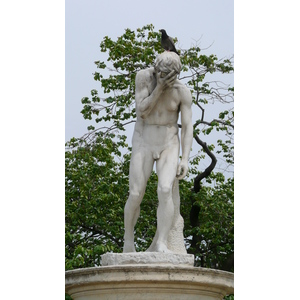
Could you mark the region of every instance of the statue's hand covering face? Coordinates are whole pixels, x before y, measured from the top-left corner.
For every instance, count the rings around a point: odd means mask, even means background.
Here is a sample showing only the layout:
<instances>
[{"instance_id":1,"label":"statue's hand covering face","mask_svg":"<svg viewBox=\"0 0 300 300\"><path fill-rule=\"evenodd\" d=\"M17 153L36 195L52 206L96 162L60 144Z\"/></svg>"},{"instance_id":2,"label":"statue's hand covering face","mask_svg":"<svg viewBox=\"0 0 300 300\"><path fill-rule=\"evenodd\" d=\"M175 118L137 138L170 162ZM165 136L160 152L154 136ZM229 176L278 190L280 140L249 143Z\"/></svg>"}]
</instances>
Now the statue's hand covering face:
<instances>
[{"instance_id":1,"label":"statue's hand covering face","mask_svg":"<svg viewBox=\"0 0 300 300\"><path fill-rule=\"evenodd\" d=\"M166 77L168 73L169 73L174 70L177 74L179 74L181 70L181 64L179 56L176 53L172 52L165 51L157 57L154 68L156 73L161 72L161 78Z\"/></svg>"}]
</instances>

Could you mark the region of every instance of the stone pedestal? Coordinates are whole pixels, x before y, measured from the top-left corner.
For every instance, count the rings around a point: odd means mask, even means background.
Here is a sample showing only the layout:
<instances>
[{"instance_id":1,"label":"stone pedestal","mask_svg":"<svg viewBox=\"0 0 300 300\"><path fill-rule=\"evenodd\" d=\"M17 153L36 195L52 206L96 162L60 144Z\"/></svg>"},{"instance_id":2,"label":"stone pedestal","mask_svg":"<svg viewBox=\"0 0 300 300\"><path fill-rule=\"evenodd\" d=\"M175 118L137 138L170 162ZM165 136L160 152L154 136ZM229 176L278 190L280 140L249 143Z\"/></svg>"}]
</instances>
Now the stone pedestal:
<instances>
[{"instance_id":1,"label":"stone pedestal","mask_svg":"<svg viewBox=\"0 0 300 300\"><path fill-rule=\"evenodd\" d=\"M101 256L102 262L102 266L123 265L131 265L144 264L148 265L157 264L169 265L194 266L194 255L190 254L184 254L174 253L174 254L158 252L134 252L132 253L107 253Z\"/></svg>"},{"instance_id":2,"label":"stone pedestal","mask_svg":"<svg viewBox=\"0 0 300 300\"><path fill-rule=\"evenodd\" d=\"M127 254L106 254L101 258L106 266L73 270L66 272L66 292L75 300L98 300L102 299L109 300L159 300L163 299L180 300L211 300L222 299L227 294L233 293L233 273L226 272L212 269L200 268L196 268L190 265L191 261L190 255L182 255L158 253L151 253L152 257L147 253L135 253L135 255L126 253ZM160 262L158 265L153 259L154 255Z\"/></svg>"}]
</instances>

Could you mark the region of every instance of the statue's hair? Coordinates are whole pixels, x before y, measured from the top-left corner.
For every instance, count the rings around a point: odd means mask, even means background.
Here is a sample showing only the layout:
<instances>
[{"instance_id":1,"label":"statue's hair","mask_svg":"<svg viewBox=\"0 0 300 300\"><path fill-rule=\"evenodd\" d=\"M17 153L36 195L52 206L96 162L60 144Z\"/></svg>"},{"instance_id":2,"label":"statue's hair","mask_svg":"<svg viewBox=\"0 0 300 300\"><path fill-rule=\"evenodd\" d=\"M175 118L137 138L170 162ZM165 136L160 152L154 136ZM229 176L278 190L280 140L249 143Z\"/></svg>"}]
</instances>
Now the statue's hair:
<instances>
[{"instance_id":1,"label":"statue's hair","mask_svg":"<svg viewBox=\"0 0 300 300\"><path fill-rule=\"evenodd\" d=\"M161 54L157 56L154 67L156 71L160 71L163 72L168 73L174 70L179 74L181 70L181 64L179 56L176 53L172 52L166 51Z\"/></svg>"}]
</instances>

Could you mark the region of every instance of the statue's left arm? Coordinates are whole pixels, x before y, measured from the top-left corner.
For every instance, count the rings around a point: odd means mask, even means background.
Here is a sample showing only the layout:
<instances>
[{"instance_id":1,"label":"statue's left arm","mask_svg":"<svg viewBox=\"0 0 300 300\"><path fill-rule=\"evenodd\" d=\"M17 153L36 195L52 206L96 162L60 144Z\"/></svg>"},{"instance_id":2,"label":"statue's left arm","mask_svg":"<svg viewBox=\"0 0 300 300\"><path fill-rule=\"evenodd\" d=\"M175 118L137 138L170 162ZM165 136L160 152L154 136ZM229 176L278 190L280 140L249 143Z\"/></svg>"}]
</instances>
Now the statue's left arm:
<instances>
[{"instance_id":1,"label":"statue's left arm","mask_svg":"<svg viewBox=\"0 0 300 300\"><path fill-rule=\"evenodd\" d=\"M193 135L192 112L192 107L191 109L192 101L192 97L190 92L185 86L182 90L182 98L180 106L181 116L181 126L182 124L181 133L181 142L182 154L182 158L178 166L177 173L177 178L180 179L184 178L186 176L188 169L188 161L191 148L193 140Z\"/></svg>"}]
</instances>

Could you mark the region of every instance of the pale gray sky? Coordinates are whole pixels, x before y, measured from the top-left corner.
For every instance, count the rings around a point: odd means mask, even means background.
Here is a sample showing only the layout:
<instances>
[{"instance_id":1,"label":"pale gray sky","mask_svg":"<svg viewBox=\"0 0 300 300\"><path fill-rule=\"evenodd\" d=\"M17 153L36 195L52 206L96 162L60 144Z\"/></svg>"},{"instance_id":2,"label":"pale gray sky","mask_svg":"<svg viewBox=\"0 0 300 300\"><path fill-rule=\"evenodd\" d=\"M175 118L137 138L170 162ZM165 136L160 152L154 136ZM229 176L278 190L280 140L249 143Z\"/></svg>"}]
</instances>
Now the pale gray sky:
<instances>
[{"instance_id":1,"label":"pale gray sky","mask_svg":"<svg viewBox=\"0 0 300 300\"><path fill-rule=\"evenodd\" d=\"M188 48L198 40L200 47L206 48L212 45L205 54L215 54L219 57L230 57L234 54L233 25L234 21L233 12L233 1L190 0L184 1L166 1L156 0L147 2L138 0L128 1L118 0L104 1L90 0L86 1L76 0L66 0L65 38L66 42L65 47L65 62L66 66L65 73L66 82L65 89L66 96L65 117L65 137L66 141L73 137L79 137L87 132L86 126L90 123L85 121L80 113L82 108L81 97L90 96L90 90L94 89L101 90L99 82L95 82L92 75L96 71L95 60L105 60L105 54L101 53L99 46L104 36L108 36L114 39L123 34L126 27L134 30L147 24L153 24L157 31L163 27L170 36L178 38L178 47L184 49ZM233 75L230 80L233 86Z\"/></svg>"}]
</instances>

